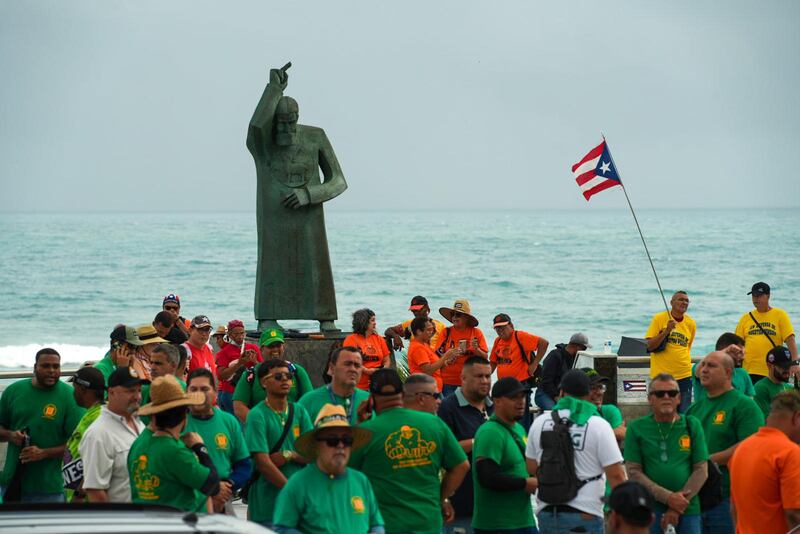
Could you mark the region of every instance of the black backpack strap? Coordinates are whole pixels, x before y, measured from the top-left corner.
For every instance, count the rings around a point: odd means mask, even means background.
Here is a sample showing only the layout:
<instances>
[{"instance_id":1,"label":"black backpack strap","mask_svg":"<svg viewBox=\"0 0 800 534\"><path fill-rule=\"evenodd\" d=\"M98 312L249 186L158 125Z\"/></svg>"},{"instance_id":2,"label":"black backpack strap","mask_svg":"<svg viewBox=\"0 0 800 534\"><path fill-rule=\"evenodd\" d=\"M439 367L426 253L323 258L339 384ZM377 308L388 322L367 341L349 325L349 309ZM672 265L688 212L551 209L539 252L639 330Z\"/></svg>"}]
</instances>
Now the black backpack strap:
<instances>
[{"instance_id":1,"label":"black backpack strap","mask_svg":"<svg viewBox=\"0 0 800 534\"><path fill-rule=\"evenodd\" d=\"M518 333L515 329L514 334L514 335L516 342L518 346L523 359L527 365L530 365L531 361L529 357L528 357L524 348L518 337Z\"/></svg>"},{"instance_id":2,"label":"black backpack strap","mask_svg":"<svg viewBox=\"0 0 800 534\"><path fill-rule=\"evenodd\" d=\"M444 339L440 344L436 351L441 357L446 351L446 345L450 338L451 331L451 327L446 327L445 332L445 337Z\"/></svg>"},{"instance_id":3,"label":"black backpack strap","mask_svg":"<svg viewBox=\"0 0 800 534\"><path fill-rule=\"evenodd\" d=\"M565 421L557 414L557 410L552 410L552 417L555 424L562 424L568 428L573 425L572 421L567 418L567 423L562 422ZM598 475L594 476L587 479L577 479L578 483L578 489L579 489L589 482L601 479L603 475L603 471ZM576 471L576 479L577 477L577 469ZM587 424L588 427L588 421Z\"/></svg>"},{"instance_id":4,"label":"black backpack strap","mask_svg":"<svg viewBox=\"0 0 800 534\"><path fill-rule=\"evenodd\" d=\"M749 312L749 315L764 336L766 336L774 348L775 347L777 346L770 336L769 335L761 325L759 321L753 316L752 312Z\"/></svg>"},{"instance_id":5,"label":"black backpack strap","mask_svg":"<svg viewBox=\"0 0 800 534\"><path fill-rule=\"evenodd\" d=\"M294 413L294 404L289 402L287 419L283 429L282 433L279 438L270 450L268 454L272 454L279 451L285 440L292 425Z\"/></svg>"}]
</instances>

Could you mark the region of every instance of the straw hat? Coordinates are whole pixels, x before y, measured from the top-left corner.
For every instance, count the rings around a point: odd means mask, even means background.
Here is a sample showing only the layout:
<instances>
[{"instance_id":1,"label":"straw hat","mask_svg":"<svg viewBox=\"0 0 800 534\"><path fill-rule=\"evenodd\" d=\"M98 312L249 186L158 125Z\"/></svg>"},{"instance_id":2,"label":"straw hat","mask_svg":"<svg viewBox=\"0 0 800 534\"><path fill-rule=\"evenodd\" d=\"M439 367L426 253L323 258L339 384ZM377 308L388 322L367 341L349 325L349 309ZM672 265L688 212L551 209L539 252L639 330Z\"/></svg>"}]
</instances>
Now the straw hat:
<instances>
[{"instance_id":1,"label":"straw hat","mask_svg":"<svg viewBox=\"0 0 800 534\"><path fill-rule=\"evenodd\" d=\"M227 334L227 327L224 325L219 325L216 329L212 334L212 336L222 336Z\"/></svg>"},{"instance_id":2,"label":"straw hat","mask_svg":"<svg viewBox=\"0 0 800 534\"><path fill-rule=\"evenodd\" d=\"M320 411L315 421L314 429L303 434L299 437L295 443L295 450L303 457L309 459L315 459L318 455L316 437L321 430L328 428L343 428L347 429L354 439L352 450L355 450L369 443L372 437L371 431L350 425L344 407L331 404L325 404Z\"/></svg>"},{"instance_id":3,"label":"straw hat","mask_svg":"<svg viewBox=\"0 0 800 534\"><path fill-rule=\"evenodd\" d=\"M141 344L142 345L157 343L170 343L165 339L161 338L152 324L145 324L136 327L135 333Z\"/></svg>"},{"instance_id":4,"label":"straw hat","mask_svg":"<svg viewBox=\"0 0 800 534\"><path fill-rule=\"evenodd\" d=\"M159 413L179 406L202 405L205 401L205 395L202 393L185 393L175 377L172 375L165 376L156 378L151 384L150 391L150 396L151 402L142 406L137 413L140 415L150 415Z\"/></svg>"},{"instance_id":5,"label":"straw hat","mask_svg":"<svg viewBox=\"0 0 800 534\"><path fill-rule=\"evenodd\" d=\"M476 317L471 312L471 308L468 300L464 299L456 300L452 308L444 307L439 308L439 313L452 324L452 315L456 312L462 313L468 317L468 325L475 328L479 323Z\"/></svg>"}]
</instances>

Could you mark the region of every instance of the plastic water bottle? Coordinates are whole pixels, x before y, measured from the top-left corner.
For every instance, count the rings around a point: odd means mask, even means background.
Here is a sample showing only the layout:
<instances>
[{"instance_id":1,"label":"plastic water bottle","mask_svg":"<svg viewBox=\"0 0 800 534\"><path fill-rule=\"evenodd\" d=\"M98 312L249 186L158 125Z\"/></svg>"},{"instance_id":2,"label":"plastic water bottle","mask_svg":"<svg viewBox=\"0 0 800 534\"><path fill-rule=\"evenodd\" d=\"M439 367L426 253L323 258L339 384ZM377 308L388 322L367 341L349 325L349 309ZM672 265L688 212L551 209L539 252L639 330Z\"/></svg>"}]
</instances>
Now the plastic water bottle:
<instances>
[{"instance_id":1,"label":"plastic water bottle","mask_svg":"<svg viewBox=\"0 0 800 534\"><path fill-rule=\"evenodd\" d=\"M609 355L612 354L612 342L610 338L608 338L604 341L603 348L603 354Z\"/></svg>"}]
</instances>

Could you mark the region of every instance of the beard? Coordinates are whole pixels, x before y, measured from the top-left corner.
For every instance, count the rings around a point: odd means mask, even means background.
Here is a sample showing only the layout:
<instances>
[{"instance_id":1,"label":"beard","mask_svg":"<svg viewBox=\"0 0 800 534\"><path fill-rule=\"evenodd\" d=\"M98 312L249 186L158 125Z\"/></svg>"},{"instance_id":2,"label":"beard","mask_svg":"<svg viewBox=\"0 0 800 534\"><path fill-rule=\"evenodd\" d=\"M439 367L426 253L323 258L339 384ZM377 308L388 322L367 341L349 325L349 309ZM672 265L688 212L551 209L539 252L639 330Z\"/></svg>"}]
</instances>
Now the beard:
<instances>
[{"instance_id":1,"label":"beard","mask_svg":"<svg viewBox=\"0 0 800 534\"><path fill-rule=\"evenodd\" d=\"M296 144L296 133L277 133L275 136L275 144L279 146L291 146Z\"/></svg>"}]
</instances>

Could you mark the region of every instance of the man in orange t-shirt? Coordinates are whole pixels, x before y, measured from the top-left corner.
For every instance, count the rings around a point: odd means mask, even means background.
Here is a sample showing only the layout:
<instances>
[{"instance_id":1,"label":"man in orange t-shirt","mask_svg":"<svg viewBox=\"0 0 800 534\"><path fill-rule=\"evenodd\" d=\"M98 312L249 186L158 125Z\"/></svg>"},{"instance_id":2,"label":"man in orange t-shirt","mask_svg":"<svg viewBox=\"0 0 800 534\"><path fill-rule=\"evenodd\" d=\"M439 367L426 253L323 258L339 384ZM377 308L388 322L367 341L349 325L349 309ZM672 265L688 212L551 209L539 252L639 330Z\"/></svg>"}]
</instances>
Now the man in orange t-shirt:
<instances>
[{"instance_id":1,"label":"man in orange t-shirt","mask_svg":"<svg viewBox=\"0 0 800 534\"><path fill-rule=\"evenodd\" d=\"M380 368L391 366L390 351L384 338L376 333L377 327L375 314L371 309L363 308L353 313L352 325L353 333L346 337L343 342L344 347L352 346L360 349L363 361L363 373L357 387L363 390L369 390L369 384L371 375Z\"/></svg>"},{"instance_id":2,"label":"man in orange t-shirt","mask_svg":"<svg viewBox=\"0 0 800 534\"><path fill-rule=\"evenodd\" d=\"M779 394L773 399L766 425L757 432L740 443L728 463L730 474L731 506L737 533L750 534L783 533L796 530L800 525L800 448L797 444L800 440L800 392L790 390Z\"/></svg>"},{"instance_id":3,"label":"man in orange t-shirt","mask_svg":"<svg viewBox=\"0 0 800 534\"><path fill-rule=\"evenodd\" d=\"M410 374L423 373L431 376L436 380L438 392L442 392L443 382L440 370L455 359L455 354L450 359L440 356L430 347L430 340L435 334L435 325L430 318L419 317L412 320L410 327L413 337L408 349L407 357Z\"/></svg>"},{"instance_id":4,"label":"man in orange t-shirt","mask_svg":"<svg viewBox=\"0 0 800 534\"><path fill-rule=\"evenodd\" d=\"M488 359L488 348L483 332L477 328L479 323L476 317L472 314L469 302L465 299L456 300L452 308L441 307L438 312L453 325L445 330L440 337L441 341L436 351L439 356L448 359L454 359L453 363L446 366L442 371L443 388L442 393L444 397L454 392L461 384L461 372L465 361L472 356L479 356Z\"/></svg>"}]
</instances>

